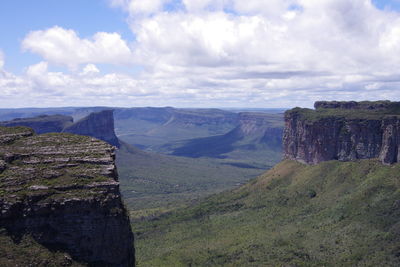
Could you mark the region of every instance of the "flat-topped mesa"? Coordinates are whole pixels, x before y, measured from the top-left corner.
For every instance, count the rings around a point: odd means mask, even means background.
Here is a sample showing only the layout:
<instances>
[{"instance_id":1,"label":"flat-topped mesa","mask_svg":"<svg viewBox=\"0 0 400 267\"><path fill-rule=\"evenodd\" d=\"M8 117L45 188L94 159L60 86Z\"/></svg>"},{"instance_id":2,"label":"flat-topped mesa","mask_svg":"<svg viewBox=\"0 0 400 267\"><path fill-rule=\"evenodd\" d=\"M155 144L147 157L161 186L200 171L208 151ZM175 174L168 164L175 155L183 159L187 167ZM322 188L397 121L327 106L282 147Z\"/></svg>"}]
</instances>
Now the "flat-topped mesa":
<instances>
[{"instance_id":1,"label":"flat-topped mesa","mask_svg":"<svg viewBox=\"0 0 400 267\"><path fill-rule=\"evenodd\" d=\"M71 125L65 128L63 131L64 132L82 135L94 137L107 142L112 145L118 147L120 146L119 141L115 133L114 129L114 125L113 110L102 110L104 111L96 112L92 113Z\"/></svg>"},{"instance_id":2,"label":"flat-topped mesa","mask_svg":"<svg viewBox=\"0 0 400 267\"><path fill-rule=\"evenodd\" d=\"M29 118L19 118L12 120L8 121L0 122L0 126L12 127L17 126L25 126L31 128L38 134L48 133L55 132L60 132L66 127L73 123L73 119L71 116L57 115L42 115L37 117Z\"/></svg>"},{"instance_id":3,"label":"flat-topped mesa","mask_svg":"<svg viewBox=\"0 0 400 267\"><path fill-rule=\"evenodd\" d=\"M389 101L385 100L387 101L364 101L360 102L352 101L319 101L315 102L314 107L316 109L343 109L364 110L371 110L380 111L394 109L399 109L400 107L400 102L393 102Z\"/></svg>"},{"instance_id":4,"label":"flat-topped mesa","mask_svg":"<svg viewBox=\"0 0 400 267\"><path fill-rule=\"evenodd\" d=\"M134 266L133 236L127 211L122 203L115 163L114 147L102 141L89 137L63 133L35 135L31 129L23 127L8 128L0 127L0 239L9 240L8 244L0 244L0 262L7 258L12 258L21 266L28 266L22 257L29 258L16 251L8 249L6 247L18 247L19 242L27 237L34 239L32 251L47 248L50 252L33 256L34 265L69 266L71 261L92 266ZM56 257L60 253L67 254L57 261Z\"/></svg>"},{"instance_id":5,"label":"flat-topped mesa","mask_svg":"<svg viewBox=\"0 0 400 267\"><path fill-rule=\"evenodd\" d=\"M330 160L351 161L359 159L379 158L385 164L392 164L400 161L400 102L381 101L373 102L315 102L315 110L309 109L295 108L285 113L285 126L283 139L284 147L284 158L300 161L309 164L316 164L320 162Z\"/></svg>"}]
</instances>

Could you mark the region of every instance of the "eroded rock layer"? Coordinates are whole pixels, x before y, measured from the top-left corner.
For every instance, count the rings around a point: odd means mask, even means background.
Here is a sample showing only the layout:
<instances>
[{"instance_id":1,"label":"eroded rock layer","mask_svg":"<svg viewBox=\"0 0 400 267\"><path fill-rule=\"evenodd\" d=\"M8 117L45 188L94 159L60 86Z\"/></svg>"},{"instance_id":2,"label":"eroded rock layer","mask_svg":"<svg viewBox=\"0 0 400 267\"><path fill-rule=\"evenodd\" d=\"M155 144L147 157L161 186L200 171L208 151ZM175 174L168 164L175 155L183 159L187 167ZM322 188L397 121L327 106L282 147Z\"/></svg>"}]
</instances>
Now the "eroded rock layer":
<instances>
[{"instance_id":1,"label":"eroded rock layer","mask_svg":"<svg viewBox=\"0 0 400 267\"><path fill-rule=\"evenodd\" d=\"M120 146L119 141L116 135L115 136L114 125L113 110L102 110L104 111L96 112L92 113L82 119L67 127L62 131L64 132L94 137L104 141L114 146L118 147Z\"/></svg>"},{"instance_id":2,"label":"eroded rock layer","mask_svg":"<svg viewBox=\"0 0 400 267\"><path fill-rule=\"evenodd\" d=\"M67 253L74 261L95 266L134 266L134 258L133 237L128 216L121 199L117 174L114 159L114 148L102 141L89 137L64 133L35 135L31 129L22 127L10 128L0 127L0 229L4 229L8 235L17 243L26 236L32 237L36 242L52 251L59 251Z\"/></svg>"},{"instance_id":3,"label":"eroded rock layer","mask_svg":"<svg viewBox=\"0 0 400 267\"><path fill-rule=\"evenodd\" d=\"M285 127L283 140L284 146L284 158L289 159L296 160L310 164L316 164L323 161L333 160L350 161L359 159L378 158L385 164L397 163L400 159L399 151L400 143L400 102L380 101L378 102L316 102L315 106L316 110L296 108L285 113Z\"/></svg>"}]
</instances>

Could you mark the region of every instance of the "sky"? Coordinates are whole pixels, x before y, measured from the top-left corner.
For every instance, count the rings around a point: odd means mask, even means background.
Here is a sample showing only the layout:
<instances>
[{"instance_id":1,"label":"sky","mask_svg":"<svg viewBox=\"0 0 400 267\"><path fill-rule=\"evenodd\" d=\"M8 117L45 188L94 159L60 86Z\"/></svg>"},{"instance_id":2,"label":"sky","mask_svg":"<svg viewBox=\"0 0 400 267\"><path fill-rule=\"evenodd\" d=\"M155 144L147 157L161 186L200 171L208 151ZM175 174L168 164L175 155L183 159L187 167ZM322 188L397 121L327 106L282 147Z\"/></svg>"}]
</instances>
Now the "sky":
<instances>
[{"instance_id":1,"label":"sky","mask_svg":"<svg viewBox=\"0 0 400 267\"><path fill-rule=\"evenodd\" d=\"M268 108L311 107L316 100L385 100L400 101L400 0L169 0L1 0L0 5L0 108L82 106L119 106L123 107L148 106L243 108Z\"/></svg>"}]
</instances>

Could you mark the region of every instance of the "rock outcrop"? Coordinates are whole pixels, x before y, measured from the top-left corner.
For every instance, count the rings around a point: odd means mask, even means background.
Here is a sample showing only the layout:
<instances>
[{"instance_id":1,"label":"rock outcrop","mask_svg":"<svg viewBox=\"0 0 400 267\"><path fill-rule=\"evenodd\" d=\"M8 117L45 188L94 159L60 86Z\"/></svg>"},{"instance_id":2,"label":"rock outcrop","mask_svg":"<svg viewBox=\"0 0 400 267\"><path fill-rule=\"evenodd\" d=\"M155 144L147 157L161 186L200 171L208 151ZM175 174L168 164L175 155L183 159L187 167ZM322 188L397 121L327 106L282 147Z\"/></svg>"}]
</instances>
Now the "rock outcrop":
<instances>
[{"instance_id":1,"label":"rock outcrop","mask_svg":"<svg viewBox=\"0 0 400 267\"><path fill-rule=\"evenodd\" d=\"M134 266L134 256L133 237L127 212L122 202L115 163L114 147L102 141L93 138L65 133L35 135L31 129L23 127L8 128L0 127L0 237L6 236L13 240L12 244L18 244L28 235L33 241L49 250L48 256L59 253L66 253L65 260L56 264L47 259L40 261L46 266L70 266L72 262L93 266ZM10 251L3 247L8 244L0 244L0 263L3 257L17 260L24 255L9 255ZM39 261L42 254L31 260Z\"/></svg>"},{"instance_id":2,"label":"rock outcrop","mask_svg":"<svg viewBox=\"0 0 400 267\"><path fill-rule=\"evenodd\" d=\"M104 111L96 112L92 113L64 129L63 132L94 137L109 143L114 146L118 147L120 146L119 141L116 135L115 136L114 125L113 110L102 110Z\"/></svg>"},{"instance_id":3,"label":"rock outcrop","mask_svg":"<svg viewBox=\"0 0 400 267\"><path fill-rule=\"evenodd\" d=\"M285 113L285 127L283 140L284 146L284 157L287 159L297 160L309 164L316 164L323 161L333 160L350 161L359 159L378 158L385 164L390 164L398 162L400 158L399 152L400 140L400 102L379 101L377 102L316 102L315 106L316 110L296 108Z\"/></svg>"},{"instance_id":4,"label":"rock outcrop","mask_svg":"<svg viewBox=\"0 0 400 267\"><path fill-rule=\"evenodd\" d=\"M61 132L65 128L73 123L73 119L71 116L57 115L41 115L41 116L29 118L19 118L9 121L0 122L0 126L12 127L17 126L25 126L31 128L38 134L48 133L55 132Z\"/></svg>"}]
</instances>

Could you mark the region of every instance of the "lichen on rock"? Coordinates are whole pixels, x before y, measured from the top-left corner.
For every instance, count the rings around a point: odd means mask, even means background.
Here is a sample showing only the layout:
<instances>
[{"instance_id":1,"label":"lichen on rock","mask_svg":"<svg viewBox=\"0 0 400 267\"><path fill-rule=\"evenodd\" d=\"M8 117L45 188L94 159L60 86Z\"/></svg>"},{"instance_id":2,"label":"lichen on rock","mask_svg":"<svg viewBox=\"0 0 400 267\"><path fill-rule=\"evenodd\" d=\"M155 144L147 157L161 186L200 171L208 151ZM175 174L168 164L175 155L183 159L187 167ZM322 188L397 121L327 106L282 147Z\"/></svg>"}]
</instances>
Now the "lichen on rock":
<instances>
[{"instance_id":1,"label":"lichen on rock","mask_svg":"<svg viewBox=\"0 0 400 267\"><path fill-rule=\"evenodd\" d=\"M66 253L75 262L97 266L134 266L134 259L133 236L130 226L130 221L120 195L117 171L115 165L114 147L102 141L89 137L70 134L52 134L34 135L33 131L25 127L9 128L0 127L0 225L1 233L10 237L16 245L27 236L31 237L36 243L48 249L51 253L60 252ZM0 243L0 261L6 250Z\"/></svg>"}]
</instances>

